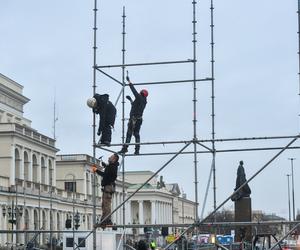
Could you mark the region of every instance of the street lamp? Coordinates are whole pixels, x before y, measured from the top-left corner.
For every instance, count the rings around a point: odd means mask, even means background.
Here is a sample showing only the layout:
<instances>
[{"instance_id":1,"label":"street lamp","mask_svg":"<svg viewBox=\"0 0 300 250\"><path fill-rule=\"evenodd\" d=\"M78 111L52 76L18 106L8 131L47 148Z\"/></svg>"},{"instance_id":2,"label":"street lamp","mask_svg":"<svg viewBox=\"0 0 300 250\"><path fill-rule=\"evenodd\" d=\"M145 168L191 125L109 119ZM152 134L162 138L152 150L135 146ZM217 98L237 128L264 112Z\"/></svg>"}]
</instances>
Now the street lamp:
<instances>
[{"instance_id":1,"label":"street lamp","mask_svg":"<svg viewBox=\"0 0 300 250\"><path fill-rule=\"evenodd\" d=\"M293 165L293 161L297 158L289 158L287 159L291 161L291 170L292 186L292 205L293 217L293 221L295 221L295 204L294 189L294 176Z\"/></svg>"},{"instance_id":2,"label":"street lamp","mask_svg":"<svg viewBox=\"0 0 300 250\"><path fill-rule=\"evenodd\" d=\"M80 226L79 221L80 223L80 214L78 213L78 209L75 215L74 214L74 219L75 225L74 225L76 230L78 230L78 229Z\"/></svg>"},{"instance_id":3,"label":"street lamp","mask_svg":"<svg viewBox=\"0 0 300 250\"><path fill-rule=\"evenodd\" d=\"M17 224L17 220L19 219L19 215L21 218L23 214L23 208L22 206L18 206L14 205L14 201L13 199L11 206L5 206L3 207L2 212L3 217L8 216L8 222L11 223L12 232L11 235L11 249L13 249L13 238L14 232L13 234L14 224Z\"/></svg>"},{"instance_id":4,"label":"street lamp","mask_svg":"<svg viewBox=\"0 0 300 250\"><path fill-rule=\"evenodd\" d=\"M290 176L291 175L287 174L288 186L288 207L289 217L289 221L291 221L291 215L290 200Z\"/></svg>"}]
</instances>

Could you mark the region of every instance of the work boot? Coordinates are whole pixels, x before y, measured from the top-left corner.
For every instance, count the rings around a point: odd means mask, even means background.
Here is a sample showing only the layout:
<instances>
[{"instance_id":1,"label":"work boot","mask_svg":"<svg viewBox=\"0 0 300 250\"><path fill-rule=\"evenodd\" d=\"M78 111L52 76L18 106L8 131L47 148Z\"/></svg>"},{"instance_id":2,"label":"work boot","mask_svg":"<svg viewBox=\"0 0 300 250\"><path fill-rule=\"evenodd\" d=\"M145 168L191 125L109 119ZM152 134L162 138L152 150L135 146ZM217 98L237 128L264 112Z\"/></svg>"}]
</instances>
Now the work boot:
<instances>
[{"instance_id":1,"label":"work boot","mask_svg":"<svg viewBox=\"0 0 300 250\"><path fill-rule=\"evenodd\" d=\"M135 155L139 155L140 154L139 149L136 148L134 153Z\"/></svg>"},{"instance_id":2,"label":"work boot","mask_svg":"<svg viewBox=\"0 0 300 250\"><path fill-rule=\"evenodd\" d=\"M126 146L121 147L123 148L117 153L122 154L124 154L128 152L128 150Z\"/></svg>"},{"instance_id":3,"label":"work boot","mask_svg":"<svg viewBox=\"0 0 300 250\"><path fill-rule=\"evenodd\" d=\"M110 142L108 141L101 141L101 144L109 147L110 146Z\"/></svg>"}]
</instances>

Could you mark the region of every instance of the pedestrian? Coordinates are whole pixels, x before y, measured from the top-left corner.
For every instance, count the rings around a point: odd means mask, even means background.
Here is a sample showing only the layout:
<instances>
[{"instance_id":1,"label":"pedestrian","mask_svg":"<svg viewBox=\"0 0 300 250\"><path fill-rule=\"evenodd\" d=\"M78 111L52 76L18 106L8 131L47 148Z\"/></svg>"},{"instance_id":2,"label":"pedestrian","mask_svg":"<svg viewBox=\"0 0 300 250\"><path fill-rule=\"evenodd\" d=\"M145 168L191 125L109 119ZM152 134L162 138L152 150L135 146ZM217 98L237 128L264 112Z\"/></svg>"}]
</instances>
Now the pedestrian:
<instances>
[{"instance_id":1,"label":"pedestrian","mask_svg":"<svg viewBox=\"0 0 300 250\"><path fill-rule=\"evenodd\" d=\"M99 120L99 125L97 133L98 136L100 136L99 143L104 145L109 146L111 142L112 129L114 126L116 114L116 109L113 104L109 101L109 95L107 94L99 95L101 94L95 94L93 98L89 98L87 101L87 105L91 108L92 108L94 113L99 115L100 119Z\"/></svg>"},{"instance_id":2,"label":"pedestrian","mask_svg":"<svg viewBox=\"0 0 300 250\"><path fill-rule=\"evenodd\" d=\"M126 143L130 143L132 135L134 135L136 144L135 146L135 150L134 154L138 155L140 151L140 129L142 124L143 118L143 113L146 106L147 102L148 91L146 89L142 89L139 94L127 75L126 80L128 81L129 85L130 88L135 98L133 101L130 96L126 96L126 98L130 101L131 105L130 115L128 125L125 144ZM128 152L128 145L124 145L119 153L123 154L127 152Z\"/></svg>"},{"instance_id":3,"label":"pedestrian","mask_svg":"<svg viewBox=\"0 0 300 250\"><path fill-rule=\"evenodd\" d=\"M148 250L148 248L146 242L144 240L140 240L138 243L137 248L137 250Z\"/></svg>"},{"instance_id":4,"label":"pedestrian","mask_svg":"<svg viewBox=\"0 0 300 250\"><path fill-rule=\"evenodd\" d=\"M156 244L154 240L151 240L150 244L150 248L151 250L155 250L156 248Z\"/></svg>"},{"instance_id":5,"label":"pedestrian","mask_svg":"<svg viewBox=\"0 0 300 250\"><path fill-rule=\"evenodd\" d=\"M117 176L119 161L118 163L119 158L118 154L115 153L109 157L108 162L107 164L103 162L101 164L104 169L104 171L103 171L99 169L94 165L92 169L93 172L98 174L103 177L101 183L103 195L102 196L102 213L101 222L100 226L104 227L108 225L112 225L113 224L111 220L111 210L112 196L115 191L115 183Z\"/></svg>"}]
</instances>

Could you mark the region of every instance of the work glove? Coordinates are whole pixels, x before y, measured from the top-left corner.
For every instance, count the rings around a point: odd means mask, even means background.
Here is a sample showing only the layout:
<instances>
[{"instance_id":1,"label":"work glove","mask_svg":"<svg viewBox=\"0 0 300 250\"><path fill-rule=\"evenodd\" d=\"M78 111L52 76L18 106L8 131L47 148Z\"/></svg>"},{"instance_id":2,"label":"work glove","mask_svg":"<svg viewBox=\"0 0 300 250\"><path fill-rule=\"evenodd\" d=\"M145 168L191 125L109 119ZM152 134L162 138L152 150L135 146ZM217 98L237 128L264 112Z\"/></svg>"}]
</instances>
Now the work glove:
<instances>
[{"instance_id":1,"label":"work glove","mask_svg":"<svg viewBox=\"0 0 300 250\"><path fill-rule=\"evenodd\" d=\"M95 172L96 174L97 168L94 164L91 168L91 170L94 174Z\"/></svg>"},{"instance_id":2,"label":"work glove","mask_svg":"<svg viewBox=\"0 0 300 250\"><path fill-rule=\"evenodd\" d=\"M129 76L126 76L126 79L129 83L130 81L130 80Z\"/></svg>"},{"instance_id":3,"label":"work glove","mask_svg":"<svg viewBox=\"0 0 300 250\"><path fill-rule=\"evenodd\" d=\"M127 100L132 101L131 97L128 95L127 94L126 99L129 99Z\"/></svg>"}]
</instances>

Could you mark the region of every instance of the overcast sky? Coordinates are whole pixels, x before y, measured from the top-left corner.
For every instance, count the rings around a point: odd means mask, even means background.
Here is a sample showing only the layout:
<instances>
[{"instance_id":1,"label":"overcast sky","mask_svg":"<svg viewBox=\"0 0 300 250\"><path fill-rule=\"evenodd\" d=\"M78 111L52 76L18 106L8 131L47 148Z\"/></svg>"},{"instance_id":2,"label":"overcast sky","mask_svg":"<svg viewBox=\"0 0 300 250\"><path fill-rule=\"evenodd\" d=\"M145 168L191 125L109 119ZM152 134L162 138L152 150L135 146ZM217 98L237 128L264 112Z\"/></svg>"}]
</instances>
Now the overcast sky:
<instances>
[{"instance_id":1,"label":"overcast sky","mask_svg":"<svg viewBox=\"0 0 300 250\"><path fill-rule=\"evenodd\" d=\"M297 1L259 0L245 1L231 0L215 1L215 18L216 138L292 135L299 134L299 102L297 18ZM86 104L86 99L92 95L92 52L93 0L87 0L43 0L2 0L0 4L0 72L24 86L24 95L32 99L25 107L25 116L33 121L32 126L40 132L52 137L54 92L56 96L58 117L57 128L57 146L62 154L75 153L92 154L92 115ZM122 7L126 4L126 62L130 63L192 59L192 1L167 0L161 1L132 0L128 1L110 1L99 1L98 65L121 63L122 36ZM193 135L192 122L192 103L193 89L191 83L159 86L147 86L149 96L141 132L142 141L191 140ZM299 208L300 182L299 184L300 164L299 150L291 150L284 153L256 178L250 183L253 209L258 209L288 217L287 182L286 174L290 173L289 157L296 157L295 168L295 188L296 208ZM234 189L238 161L244 160L248 179L279 151L254 152L224 153L217 154L216 160L217 174L217 204L221 203ZM210 77L210 1L204 0L197 3L197 60L197 78ZM134 67L128 68L132 82L142 82L185 79L192 79L192 64ZM166 181L179 183L190 199L194 199L194 172L192 155L184 155L179 157L162 172ZM197 137L203 139L211 139L211 82L197 83ZM139 156L126 159L126 170L157 170L172 156ZM211 155L201 153L198 157L199 201L201 210L211 163ZM98 93L108 93L113 103L121 89L118 85L99 73L97 77ZM215 144L220 149L266 146L285 146L289 140ZM163 152L179 150L183 145L142 146L141 152ZM114 144L121 142L121 102L117 104L118 112L113 139ZM212 188L210 187L206 213L213 208ZM108 73L120 79L121 69L108 69ZM108 156L106 152L97 150L97 155ZM128 117L130 105L126 103L126 117ZM225 207L233 208L233 202L228 202ZM130 94L130 90L126 88L126 94Z\"/></svg>"}]
</instances>

